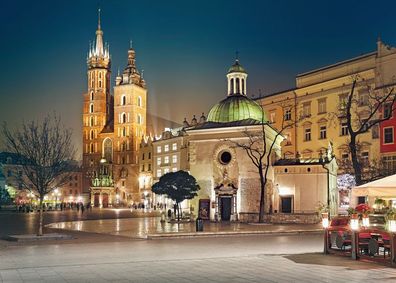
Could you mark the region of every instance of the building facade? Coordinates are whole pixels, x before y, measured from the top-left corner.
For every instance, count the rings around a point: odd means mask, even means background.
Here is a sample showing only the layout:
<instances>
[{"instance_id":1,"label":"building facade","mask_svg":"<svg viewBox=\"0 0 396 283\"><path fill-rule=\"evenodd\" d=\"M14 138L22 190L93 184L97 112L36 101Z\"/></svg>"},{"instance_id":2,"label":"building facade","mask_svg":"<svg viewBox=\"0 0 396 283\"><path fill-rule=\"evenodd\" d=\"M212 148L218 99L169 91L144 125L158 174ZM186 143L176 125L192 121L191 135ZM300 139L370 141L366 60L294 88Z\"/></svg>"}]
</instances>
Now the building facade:
<instances>
[{"instance_id":1,"label":"building facade","mask_svg":"<svg viewBox=\"0 0 396 283\"><path fill-rule=\"evenodd\" d=\"M87 91L84 95L83 112L83 193L89 193L92 205L100 207L107 207L114 204L125 205L130 202L140 200L139 187L139 176L138 153L141 139L146 133L147 90L145 81L136 66L136 58L134 49L130 46L127 56L127 65L121 75L117 74L112 94L110 81L111 69L111 59L108 45L104 43L100 20L100 15L99 18L95 42L90 48L87 60Z\"/></svg>"},{"instance_id":2,"label":"building facade","mask_svg":"<svg viewBox=\"0 0 396 283\"><path fill-rule=\"evenodd\" d=\"M377 50L367 54L308 72L297 75L295 88L265 96L257 100L268 113L270 121L275 128L280 129L284 121L295 121L297 126L291 127L285 130L284 135L286 139L282 145L282 155L287 158L294 158L298 155L304 158L317 158L321 152L325 152L329 141L333 144L334 151L340 167L339 174L343 173L343 163L347 163L350 159L348 144L349 136L345 118L342 113L346 104L346 99L351 91L353 79L357 79L355 94L357 108L352 110L359 116L360 121L364 121L370 114L370 107L373 102L371 98L373 94L385 95L396 84L396 48L385 45L379 38L377 45ZM394 127L396 120L393 118L378 125L373 126L368 132L359 135L359 153L361 159L376 162L383 160L388 162L396 170L396 147L394 147ZM378 111L379 118L386 109Z\"/></svg>"}]
</instances>

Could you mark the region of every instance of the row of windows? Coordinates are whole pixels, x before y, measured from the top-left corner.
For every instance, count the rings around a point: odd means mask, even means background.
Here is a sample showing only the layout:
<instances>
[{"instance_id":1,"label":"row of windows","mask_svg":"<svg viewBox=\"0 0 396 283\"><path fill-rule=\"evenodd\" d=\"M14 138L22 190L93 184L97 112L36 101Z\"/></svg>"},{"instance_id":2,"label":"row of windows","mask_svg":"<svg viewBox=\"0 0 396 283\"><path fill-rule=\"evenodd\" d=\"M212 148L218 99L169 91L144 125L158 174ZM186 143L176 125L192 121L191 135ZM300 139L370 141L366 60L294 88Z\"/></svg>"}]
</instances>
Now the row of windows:
<instances>
[{"instance_id":1,"label":"row of windows","mask_svg":"<svg viewBox=\"0 0 396 283\"><path fill-rule=\"evenodd\" d=\"M120 98L120 105L123 106L127 104L127 100L126 95L122 95ZM137 105L138 107L142 107L142 99L139 95L137 98Z\"/></svg>"},{"instance_id":2,"label":"row of windows","mask_svg":"<svg viewBox=\"0 0 396 283\"><path fill-rule=\"evenodd\" d=\"M129 115L128 113L128 115L124 112L119 115L119 122L121 123L125 123L130 122ZM141 124L143 123L143 119L141 115L141 114L137 114L137 124Z\"/></svg>"},{"instance_id":3,"label":"row of windows","mask_svg":"<svg viewBox=\"0 0 396 283\"><path fill-rule=\"evenodd\" d=\"M164 147L164 152L169 152L170 146L169 144L165 144ZM172 150L175 151L177 150L177 143L173 143L172 146ZM162 146L157 146L157 153L161 153L162 151Z\"/></svg>"},{"instance_id":4,"label":"row of windows","mask_svg":"<svg viewBox=\"0 0 396 283\"><path fill-rule=\"evenodd\" d=\"M147 165L147 171L151 171L151 165L149 162ZM145 168L145 164L143 164L141 168L141 171L144 172L145 172L146 166Z\"/></svg>"},{"instance_id":5,"label":"row of windows","mask_svg":"<svg viewBox=\"0 0 396 283\"><path fill-rule=\"evenodd\" d=\"M170 157L168 156L164 156L163 159L163 163L165 164L169 164L170 162ZM173 164L177 163L177 155L173 155L172 158L172 162ZM162 159L161 157L157 157L157 164L159 167L162 163Z\"/></svg>"},{"instance_id":6,"label":"row of windows","mask_svg":"<svg viewBox=\"0 0 396 283\"><path fill-rule=\"evenodd\" d=\"M148 152L148 158L150 161L151 157L151 152ZM142 160L145 160L145 153L143 153L142 156Z\"/></svg>"},{"instance_id":7,"label":"row of windows","mask_svg":"<svg viewBox=\"0 0 396 283\"><path fill-rule=\"evenodd\" d=\"M163 170L159 169L157 169L157 176L158 178L162 176L162 174L166 174L170 172L170 169L168 168L164 168ZM177 172L178 168L177 170L177 167L173 167L172 170L172 172Z\"/></svg>"}]
</instances>

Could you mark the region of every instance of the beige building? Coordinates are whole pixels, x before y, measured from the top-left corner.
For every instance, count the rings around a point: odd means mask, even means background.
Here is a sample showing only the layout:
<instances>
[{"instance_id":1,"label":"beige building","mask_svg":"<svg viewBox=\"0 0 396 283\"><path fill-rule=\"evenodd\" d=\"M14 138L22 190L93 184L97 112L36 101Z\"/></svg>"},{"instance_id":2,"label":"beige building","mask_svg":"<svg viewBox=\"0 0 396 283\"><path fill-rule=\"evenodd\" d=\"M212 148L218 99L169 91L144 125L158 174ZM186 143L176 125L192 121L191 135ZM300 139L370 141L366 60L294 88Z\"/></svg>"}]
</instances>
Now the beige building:
<instances>
[{"instance_id":1,"label":"beige building","mask_svg":"<svg viewBox=\"0 0 396 283\"><path fill-rule=\"evenodd\" d=\"M347 97L351 90L353 78L359 80L355 91L358 105L356 111L363 121L369 114L369 106L373 102L368 95L385 93L396 84L396 49L386 45L378 39L376 51L321 68L297 75L295 88L265 96L257 100L265 109L273 126L278 129L282 128L282 121L296 121L298 126L285 130L284 135L286 139L282 146L282 155L287 158L294 158L298 154L303 158L318 158L320 152L325 153L328 143L332 142L335 154L340 165L350 159L349 152L347 147L348 139L348 131L342 112ZM369 160L379 160L384 154L380 155L380 137L379 126L377 125L367 132L359 136L360 150L360 157Z\"/></svg>"}]
</instances>

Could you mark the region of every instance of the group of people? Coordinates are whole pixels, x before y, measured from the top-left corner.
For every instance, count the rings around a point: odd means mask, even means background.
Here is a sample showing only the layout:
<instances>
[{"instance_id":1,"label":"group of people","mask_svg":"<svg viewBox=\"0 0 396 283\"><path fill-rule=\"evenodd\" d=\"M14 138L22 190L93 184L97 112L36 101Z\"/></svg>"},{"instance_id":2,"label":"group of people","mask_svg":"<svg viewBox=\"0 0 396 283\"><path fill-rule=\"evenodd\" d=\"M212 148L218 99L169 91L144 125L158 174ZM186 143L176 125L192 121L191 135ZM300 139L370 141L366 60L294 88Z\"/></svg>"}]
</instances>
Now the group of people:
<instances>
[{"instance_id":1,"label":"group of people","mask_svg":"<svg viewBox=\"0 0 396 283\"><path fill-rule=\"evenodd\" d=\"M51 203L43 203L43 209L44 211L57 210L61 210L61 211L70 209L72 210L76 209L77 211L82 213L86 210L92 211L92 207L90 203L87 203L85 206L83 202L71 202L69 203L63 202L55 204ZM23 203L16 205L16 211L22 213L27 213L37 211L39 210L39 206L38 204L26 203Z\"/></svg>"}]
</instances>

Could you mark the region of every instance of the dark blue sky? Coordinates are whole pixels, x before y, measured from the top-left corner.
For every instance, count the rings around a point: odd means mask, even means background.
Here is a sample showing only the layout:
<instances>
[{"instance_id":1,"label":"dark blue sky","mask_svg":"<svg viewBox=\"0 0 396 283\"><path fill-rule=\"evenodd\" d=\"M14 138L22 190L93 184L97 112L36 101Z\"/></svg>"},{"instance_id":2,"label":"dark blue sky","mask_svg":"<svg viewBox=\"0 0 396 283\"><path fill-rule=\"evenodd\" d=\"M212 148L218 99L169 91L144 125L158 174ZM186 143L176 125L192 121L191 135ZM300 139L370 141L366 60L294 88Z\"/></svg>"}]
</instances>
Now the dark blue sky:
<instances>
[{"instance_id":1,"label":"dark blue sky","mask_svg":"<svg viewBox=\"0 0 396 283\"><path fill-rule=\"evenodd\" d=\"M97 22L97 6L102 8L102 25L105 41L110 43L113 75L125 67L127 51L130 38L137 53L137 64L144 72L149 92L149 110L163 117L180 121L186 116L191 119L192 114L207 113L211 106L225 96L226 88L225 73L235 58L235 50L239 50L241 63L248 71L248 94L257 94L260 88L264 94L293 87L296 74L375 50L376 39L379 34L386 43L396 46L395 1L301 1L203 1L123 1L119 0L97 1L15 1L2 1L0 11L0 54L2 67L0 71L0 120L14 124L24 119L28 120L42 117L46 113L56 111L61 115L64 123L73 128L76 142L81 140L81 123L82 93L86 91L86 57L89 41L94 39Z\"/></svg>"}]
</instances>

